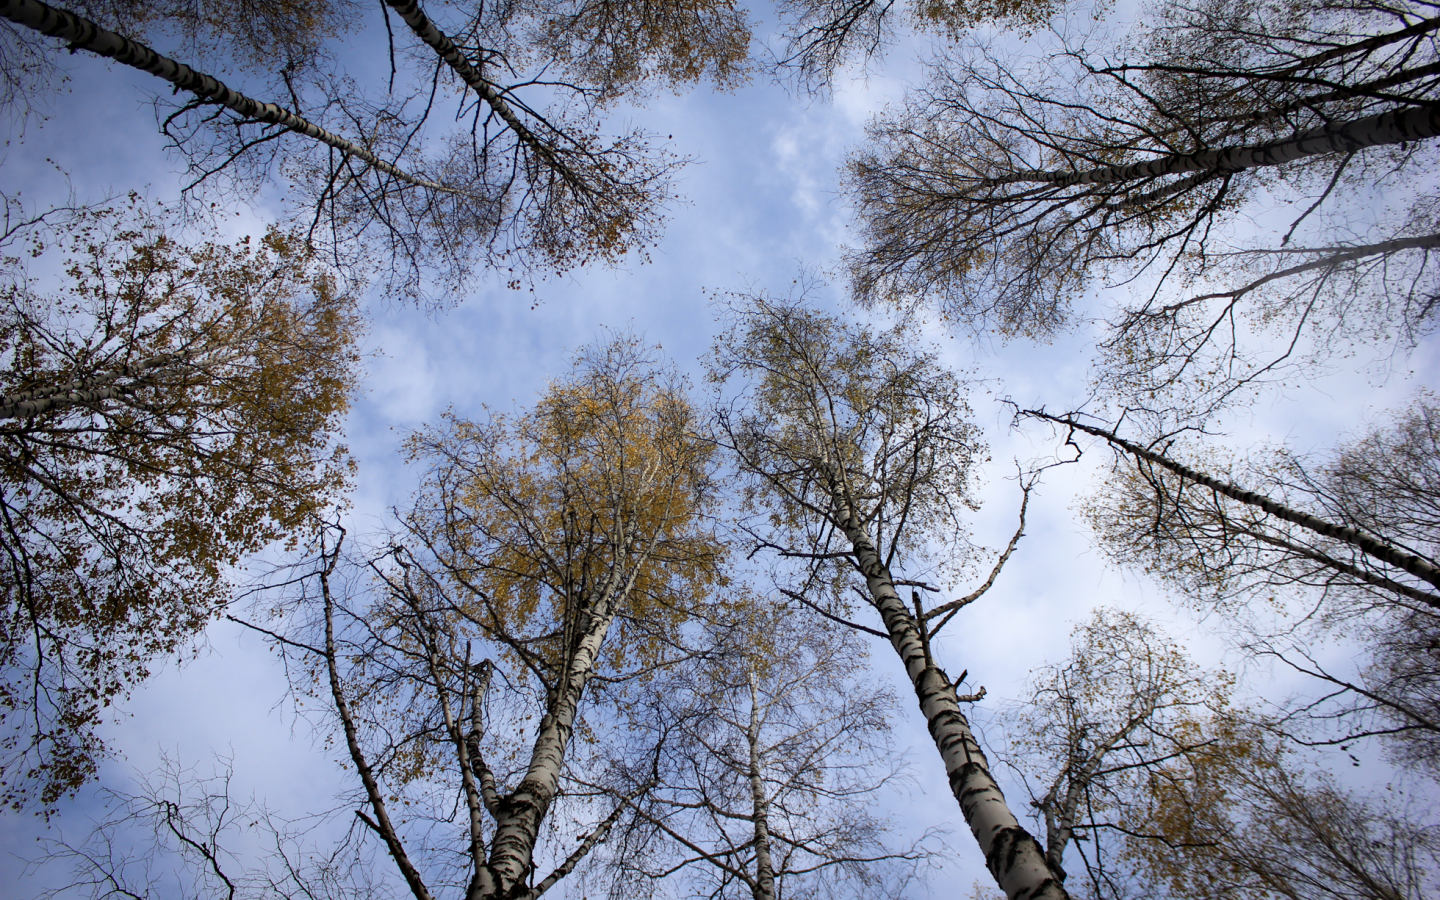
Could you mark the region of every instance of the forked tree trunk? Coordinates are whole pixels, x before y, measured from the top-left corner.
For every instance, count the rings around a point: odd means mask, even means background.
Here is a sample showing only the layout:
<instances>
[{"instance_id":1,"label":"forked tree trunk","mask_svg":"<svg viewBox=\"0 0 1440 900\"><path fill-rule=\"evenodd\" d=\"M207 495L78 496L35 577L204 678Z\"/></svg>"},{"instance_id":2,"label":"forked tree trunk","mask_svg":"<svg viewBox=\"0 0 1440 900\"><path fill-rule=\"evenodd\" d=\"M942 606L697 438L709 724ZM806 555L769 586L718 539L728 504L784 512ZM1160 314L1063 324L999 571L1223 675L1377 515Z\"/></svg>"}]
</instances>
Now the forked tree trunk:
<instances>
[{"instance_id":1,"label":"forked tree trunk","mask_svg":"<svg viewBox=\"0 0 1440 900\"><path fill-rule=\"evenodd\" d=\"M959 706L955 689L949 677L927 657L916 623L895 589L892 576L866 530L855 522L842 495L834 496L835 521L851 545L858 567L865 577L872 604L880 614L892 644L903 663L933 739L945 765L950 786L965 819L985 857L987 868L1010 900L1068 900L1068 893L1047 864L1040 844L1019 823L990 772L988 762Z\"/></svg>"}]
</instances>

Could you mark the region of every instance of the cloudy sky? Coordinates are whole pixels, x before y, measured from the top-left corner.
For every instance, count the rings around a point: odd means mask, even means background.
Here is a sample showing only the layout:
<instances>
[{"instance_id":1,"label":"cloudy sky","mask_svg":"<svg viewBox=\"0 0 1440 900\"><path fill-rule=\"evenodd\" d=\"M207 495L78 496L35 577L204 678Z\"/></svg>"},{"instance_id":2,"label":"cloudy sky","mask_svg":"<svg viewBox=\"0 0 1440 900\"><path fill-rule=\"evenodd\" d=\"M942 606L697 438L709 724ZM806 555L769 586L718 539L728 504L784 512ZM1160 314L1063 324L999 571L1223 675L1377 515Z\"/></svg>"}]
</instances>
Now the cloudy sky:
<instances>
[{"instance_id":1,"label":"cloudy sky","mask_svg":"<svg viewBox=\"0 0 1440 900\"><path fill-rule=\"evenodd\" d=\"M844 79L829 101L798 96L761 75L736 92L655 96L645 108L616 110L616 117L673 138L673 151L694 160L678 177L684 203L672 207L665 236L648 263L582 271L538 286L539 303L493 282L433 314L371 296L368 375L348 425L347 440L360 465L350 528L360 532L382 527L392 507L405 505L415 482L396 452L402 436L450 409L467 416L528 406L578 347L615 328L639 331L683 368L694 374L716 328L706 292L761 288L784 292L801 268L833 270L850 235L848 210L837 191L837 169L871 116L921 77L922 41L894 46L883 64L862 78ZM283 700L284 678L263 642L220 622L194 657L166 668L126 703L123 718L108 731L119 754L102 772L102 782L120 786L165 756L207 769L217 754L233 759L236 788L290 812L329 807L345 775ZM1177 615L1150 584L1104 566L1075 512L1103 454L1097 447L1081 465L1052 469L1037 493L1026 538L994 590L950 626L939 652L948 670L970 669L972 683L986 685L991 699L1019 698L1028 671L1065 653L1070 625L1103 603L1164 617L1205 664L1221 660L1224 645L1204 627ZM0 186L41 207L71 191L84 201L134 190L165 200L175 196L177 162L166 155L150 103L157 86L144 76L82 54L62 59L70 80L45 121L13 126L0 161ZM1018 498L1011 461L1054 453L1056 442L1044 428L1015 432L999 397L1067 409L1086 395L1092 328L1083 326L1051 343L997 345L931 331L946 360L978 379L971 405L993 448L973 537L989 547L1003 546L1012 529ZM1385 380L1348 370L1268 397L1226 423L1235 447L1264 439L1316 450L1359 430L1408 396L1416 384L1440 384L1433 355L1422 348ZM896 742L910 751L915 778L911 794L890 798L908 828L948 827L954 858L930 873L932 894L969 896L971 882L988 880L917 714L904 707ZM15 878L40 833L77 833L97 806L88 793L50 824L15 814L0 819L0 877ZM235 218L234 230L260 229L274 209L266 196ZM876 678L895 679L896 661L881 651ZM843 310L844 290L836 286L825 300ZM384 60L355 60L372 73ZM1010 780L1012 800L1024 793Z\"/></svg>"}]
</instances>

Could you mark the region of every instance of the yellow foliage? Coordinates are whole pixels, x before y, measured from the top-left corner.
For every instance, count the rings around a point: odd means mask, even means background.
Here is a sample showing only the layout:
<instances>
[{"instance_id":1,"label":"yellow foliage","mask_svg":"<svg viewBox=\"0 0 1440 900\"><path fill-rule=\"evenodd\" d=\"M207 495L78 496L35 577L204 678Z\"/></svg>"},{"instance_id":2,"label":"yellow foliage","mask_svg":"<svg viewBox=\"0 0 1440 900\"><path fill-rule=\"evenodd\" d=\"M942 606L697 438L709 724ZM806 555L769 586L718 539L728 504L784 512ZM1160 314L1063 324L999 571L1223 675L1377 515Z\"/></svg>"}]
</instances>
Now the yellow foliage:
<instances>
[{"instance_id":1,"label":"yellow foliage","mask_svg":"<svg viewBox=\"0 0 1440 900\"><path fill-rule=\"evenodd\" d=\"M633 340L622 340L583 356L574 375L553 384L531 412L476 423L449 417L445 426L413 436L409 443L411 458L431 462L430 476L409 525L432 545L464 600L464 613L491 638L502 635L548 672L563 666L587 615L607 590L621 604L616 633L606 641L600 662L610 669L658 662L682 622L724 583L720 568L724 549L709 527L713 446L696 433L695 413L681 385L652 364Z\"/></svg>"}]
</instances>

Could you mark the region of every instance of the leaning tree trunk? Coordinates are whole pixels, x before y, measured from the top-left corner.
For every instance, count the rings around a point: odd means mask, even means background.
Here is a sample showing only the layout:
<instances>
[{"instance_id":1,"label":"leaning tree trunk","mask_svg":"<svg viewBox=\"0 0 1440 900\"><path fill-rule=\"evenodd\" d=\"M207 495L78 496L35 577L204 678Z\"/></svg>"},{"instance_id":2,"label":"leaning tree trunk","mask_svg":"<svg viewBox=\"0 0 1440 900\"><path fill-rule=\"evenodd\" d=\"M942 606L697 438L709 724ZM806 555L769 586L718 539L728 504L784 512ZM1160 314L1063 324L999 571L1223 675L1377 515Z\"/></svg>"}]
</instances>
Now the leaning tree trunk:
<instances>
[{"instance_id":1,"label":"leaning tree trunk","mask_svg":"<svg viewBox=\"0 0 1440 900\"><path fill-rule=\"evenodd\" d=\"M1312 129L1294 137L1259 145L1204 150L1188 154L1170 154L1130 165L1102 167L1083 171L1022 171L981 181L978 186L985 187L1023 183L1035 183L1068 186L1084 184L1114 184L1162 176L1198 172L1221 174L1283 164L1318 155L1353 152L1375 146L1399 144L1440 136L1440 104L1427 104Z\"/></svg>"},{"instance_id":2,"label":"leaning tree trunk","mask_svg":"<svg viewBox=\"0 0 1440 900\"><path fill-rule=\"evenodd\" d=\"M377 156L367 148L341 137L278 105L255 100L230 88L217 79L160 54L149 47L101 27L89 19L35 0L0 0L0 17L38 32L65 41L72 52L82 49L112 59L160 78L208 103L213 103L232 110L245 119L275 125L318 141L412 185L453 193L453 189L412 175Z\"/></svg>"},{"instance_id":3,"label":"leaning tree trunk","mask_svg":"<svg viewBox=\"0 0 1440 900\"><path fill-rule=\"evenodd\" d=\"M524 879L530 874L539 830L558 791L563 764L573 731L583 690L594 670L595 662L619 608L647 554L642 552L627 572L618 560L607 583L598 593L588 614L585 631L576 645L554 699L541 720L526 774L515 790L499 800L486 875L476 879L477 888L467 900L489 900L523 893Z\"/></svg>"},{"instance_id":4,"label":"leaning tree trunk","mask_svg":"<svg viewBox=\"0 0 1440 900\"><path fill-rule=\"evenodd\" d=\"M865 529L856 522L842 496L835 495L836 523L850 543L858 566L865 577L872 604L880 614L892 644L903 663L936 746L944 762L951 789L995 879L1010 900L1068 900L1068 892L1047 865L1041 845L1019 823L990 772L988 762L959 706L955 688L948 676L928 657L916 623L894 587L892 575Z\"/></svg>"},{"instance_id":5,"label":"leaning tree trunk","mask_svg":"<svg viewBox=\"0 0 1440 900\"><path fill-rule=\"evenodd\" d=\"M1440 588L1440 568L1426 560L1371 537L1354 528L1339 525L1277 503L1265 496L1215 478L1120 437L1112 432L1065 417L1059 417L1032 410L1024 414L1069 427L1100 438L1140 459L1165 469L1185 479L1209 488L1219 494L1259 509L1277 518L1300 526L1320 535L1349 544L1375 559L1397 568ZM1440 609L1440 599L1427 596L1425 603Z\"/></svg>"}]
</instances>

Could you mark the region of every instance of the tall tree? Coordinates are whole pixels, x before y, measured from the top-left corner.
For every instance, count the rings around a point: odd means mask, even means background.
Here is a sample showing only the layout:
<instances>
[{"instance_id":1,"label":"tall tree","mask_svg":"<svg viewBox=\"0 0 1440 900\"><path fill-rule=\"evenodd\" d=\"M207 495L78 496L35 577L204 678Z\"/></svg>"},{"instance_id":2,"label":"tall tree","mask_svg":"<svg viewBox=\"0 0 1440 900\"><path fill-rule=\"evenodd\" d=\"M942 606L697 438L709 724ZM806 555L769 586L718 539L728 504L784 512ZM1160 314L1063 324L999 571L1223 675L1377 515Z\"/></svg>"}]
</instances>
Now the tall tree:
<instances>
[{"instance_id":1,"label":"tall tree","mask_svg":"<svg viewBox=\"0 0 1440 900\"><path fill-rule=\"evenodd\" d=\"M613 895L643 896L656 890L656 882L685 871L696 895L774 900L778 897L895 895L905 887L924 852L920 846L892 850L888 827L876 810L877 793L899 772L890 755L888 717L895 698L867 674L865 649L851 632L824 628L814 613L797 604L763 604L753 599L743 604L738 620L714 623L697 661L656 684L654 699L641 710L637 728L656 734L641 745L662 747L659 753L630 762L632 783L654 782L631 825L613 844L609 855L619 878Z\"/></svg>"},{"instance_id":2,"label":"tall tree","mask_svg":"<svg viewBox=\"0 0 1440 900\"><path fill-rule=\"evenodd\" d=\"M362 791L354 812L381 843L416 900L450 894L472 899L538 897L575 869L628 810L636 795L585 802L594 792L575 779L587 773L586 745L606 734L605 716L583 711L621 703L632 686L685 653L682 627L691 613L712 603L724 550L709 530L712 447L696 434L694 413L681 384L631 338L582 353L571 376L555 383L532 411L479 423L454 420L411 439L412 456L429 470L400 542L370 561L374 590L348 590L333 541L294 609L299 617L280 645L308 658L318 693L332 713ZM564 802L578 818L595 806L608 804L588 831L575 836L548 873L541 869L552 812Z\"/></svg>"},{"instance_id":3,"label":"tall tree","mask_svg":"<svg viewBox=\"0 0 1440 900\"><path fill-rule=\"evenodd\" d=\"M1171 383L1262 378L1287 351L1261 356L1229 342L1228 324L1241 317L1258 327L1287 329L1321 343L1353 340L1361 334L1412 336L1433 327L1435 223L1433 192L1421 187L1440 131L1440 19L1429 1L1370 4L1173 0L1152 7L1127 40L1051 44L1043 58L1026 62L971 46L940 55L926 88L913 92L902 109L878 117L847 170L865 238L850 260L856 295L865 302L932 304L958 326L1044 337L1071 321L1071 304L1099 279L1114 277L1141 288L1115 324L1103 387L1132 397ZM1277 247L1255 243L1227 227L1237 211L1264 192L1301 205ZM1401 199L1391 210L1363 200L1364 192L1393 188ZM1161 286L1200 280L1192 299L1177 299ZM1346 203L1366 202L1373 216L1332 216ZM1222 272L1215 263L1250 266L1249 272ZM1234 275L1241 283L1211 286L1218 275ZM1230 366L1202 365L1218 356Z\"/></svg>"},{"instance_id":4,"label":"tall tree","mask_svg":"<svg viewBox=\"0 0 1440 900\"><path fill-rule=\"evenodd\" d=\"M1020 538L1024 520L987 581L971 594L925 609L916 591L907 605L896 588L920 582L896 577L896 569L924 571L931 555L959 551L960 511L969 505L970 468L982 448L957 379L916 346L916 334L904 325L880 332L847 324L807 308L802 301L750 296L733 308L730 326L715 344L712 378L740 383L742 394L720 412L720 431L747 480L747 499L768 514L767 542L783 556L814 563L796 596L843 620L851 588L878 614L884 630L855 626L888 639L901 661L945 767L953 793L995 879L1010 898L1066 897L1040 846L1011 812L961 708L956 683L935 663L930 640L960 610L988 590ZM828 611L806 594L829 592Z\"/></svg>"},{"instance_id":5,"label":"tall tree","mask_svg":"<svg viewBox=\"0 0 1440 900\"><path fill-rule=\"evenodd\" d=\"M5 284L0 289L0 599L0 716L4 801L17 806L35 797L48 806L92 776L105 747L93 729L160 656L186 645L231 598L231 570L247 555L286 535L334 500L349 478L346 452L335 439L357 377L358 326L353 302L291 235L273 232L259 242L180 244L143 211L110 208L83 213L62 227L31 230L5 259ZM34 269L63 268L61 275L30 275L21 257Z\"/></svg>"},{"instance_id":6,"label":"tall tree","mask_svg":"<svg viewBox=\"0 0 1440 900\"><path fill-rule=\"evenodd\" d=\"M1201 671L1155 627L1131 615L1102 611L1076 630L1070 659L1038 672L1031 697L1005 717L1018 753L1016 765L1041 777L1034 806L1047 825L1050 852L1063 851L1070 835L1084 863L1087 883L1070 882L1077 895L1112 900L1143 897L1361 900L1419 900L1440 879L1440 852L1421 808L1407 809L1400 791L1381 801L1347 792L1324 774L1308 774L1282 737L1229 706L1229 676Z\"/></svg>"},{"instance_id":7,"label":"tall tree","mask_svg":"<svg viewBox=\"0 0 1440 900\"><path fill-rule=\"evenodd\" d=\"M1223 673L1203 672L1155 625L1134 614L1101 608L1073 630L1070 658L1032 673L1028 699L1005 715L1014 767L1030 781L1035 818L1042 823L1047 858L1053 871L1066 874L1065 860L1068 850L1079 856L1084 878L1066 881L1074 892L1095 897L1124 896L1113 878L1115 845L1129 837L1145 840L1145 824L1128 820L1128 808L1151 774L1177 758L1207 747L1208 738L1198 737L1190 726L1211 710L1226 710L1231 679Z\"/></svg>"}]
</instances>

